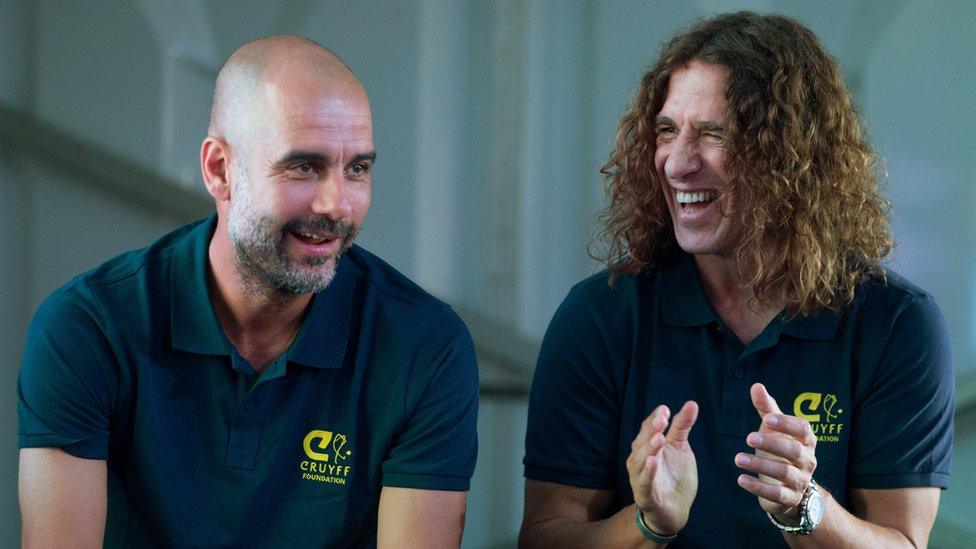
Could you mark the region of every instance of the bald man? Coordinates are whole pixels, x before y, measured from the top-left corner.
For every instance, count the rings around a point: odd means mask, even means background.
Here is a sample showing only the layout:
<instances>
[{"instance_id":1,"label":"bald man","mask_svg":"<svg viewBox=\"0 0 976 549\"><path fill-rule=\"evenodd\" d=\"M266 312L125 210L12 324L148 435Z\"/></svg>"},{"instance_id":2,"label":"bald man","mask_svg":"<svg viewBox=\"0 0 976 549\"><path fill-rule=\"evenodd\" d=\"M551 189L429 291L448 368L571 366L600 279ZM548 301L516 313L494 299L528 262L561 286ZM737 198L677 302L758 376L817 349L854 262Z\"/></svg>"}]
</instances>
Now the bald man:
<instances>
[{"instance_id":1,"label":"bald man","mask_svg":"<svg viewBox=\"0 0 976 549\"><path fill-rule=\"evenodd\" d=\"M362 86L341 59L313 42L287 35L250 42L230 57L218 75L209 130L200 155L203 180L215 203L215 215L175 230L147 248L124 254L58 288L38 309L28 335L19 384L20 497L25 547L163 546L338 546L457 547L461 539L468 486L476 455L477 370L470 336L457 314L377 258L352 243L369 208L374 152L369 101Z\"/></svg>"}]
</instances>

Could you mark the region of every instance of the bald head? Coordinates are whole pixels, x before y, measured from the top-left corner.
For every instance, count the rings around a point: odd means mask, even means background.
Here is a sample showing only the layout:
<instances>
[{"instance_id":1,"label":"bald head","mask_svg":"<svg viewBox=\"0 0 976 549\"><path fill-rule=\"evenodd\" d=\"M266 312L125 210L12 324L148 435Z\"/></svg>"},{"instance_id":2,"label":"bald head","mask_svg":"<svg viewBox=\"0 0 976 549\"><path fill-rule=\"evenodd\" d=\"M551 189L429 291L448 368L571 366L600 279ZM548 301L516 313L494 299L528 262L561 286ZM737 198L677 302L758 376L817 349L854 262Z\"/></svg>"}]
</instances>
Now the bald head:
<instances>
[{"instance_id":1,"label":"bald head","mask_svg":"<svg viewBox=\"0 0 976 549\"><path fill-rule=\"evenodd\" d=\"M348 102L369 104L365 91L348 66L334 53L317 43L302 37L285 35L259 39L243 45L229 57L219 72L215 87L208 134L225 140L232 145L240 145L273 116L275 108L282 108L281 103L293 100L301 100L302 95L330 96Z\"/></svg>"}]
</instances>

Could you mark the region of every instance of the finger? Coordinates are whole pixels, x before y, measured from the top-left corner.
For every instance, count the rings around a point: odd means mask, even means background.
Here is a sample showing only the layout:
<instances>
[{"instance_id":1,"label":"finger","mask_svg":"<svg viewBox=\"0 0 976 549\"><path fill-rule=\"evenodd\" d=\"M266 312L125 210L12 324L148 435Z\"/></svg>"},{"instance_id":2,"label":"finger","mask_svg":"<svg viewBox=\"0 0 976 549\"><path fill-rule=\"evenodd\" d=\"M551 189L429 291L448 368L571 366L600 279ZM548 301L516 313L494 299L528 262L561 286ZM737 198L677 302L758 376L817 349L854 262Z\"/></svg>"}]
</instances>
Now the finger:
<instances>
[{"instance_id":1,"label":"finger","mask_svg":"<svg viewBox=\"0 0 976 549\"><path fill-rule=\"evenodd\" d=\"M637 477L637 493L635 499L638 493L643 501L638 501L638 504L646 506L648 502L643 496L649 494L651 486L659 461L658 456L652 455L646 458L643 463L640 472Z\"/></svg>"},{"instance_id":2,"label":"finger","mask_svg":"<svg viewBox=\"0 0 976 549\"><path fill-rule=\"evenodd\" d=\"M775 400L768 392L763 384L759 383L754 383L750 389L750 395L754 406L761 418L770 413L782 413Z\"/></svg>"},{"instance_id":3,"label":"finger","mask_svg":"<svg viewBox=\"0 0 976 549\"><path fill-rule=\"evenodd\" d=\"M738 453L735 458L735 464L742 469L767 476L794 490L804 489L809 482L808 476L788 462L770 459L745 453Z\"/></svg>"},{"instance_id":4,"label":"finger","mask_svg":"<svg viewBox=\"0 0 976 549\"><path fill-rule=\"evenodd\" d=\"M745 490L754 495L780 505L787 509L799 505L802 495L791 489L784 486L771 484L764 482L757 478L749 475L741 474L737 480L738 484Z\"/></svg>"},{"instance_id":5,"label":"finger","mask_svg":"<svg viewBox=\"0 0 976 549\"><path fill-rule=\"evenodd\" d=\"M748 435L746 442L748 446L786 460L792 463L799 468L812 471L815 466L815 458L810 450L795 439L779 436L754 432Z\"/></svg>"},{"instance_id":6,"label":"finger","mask_svg":"<svg viewBox=\"0 0 976 549\"><path fill-rule=\"evenodd\" d=\"M667 434L667 439L673 443L687 442L690 431L696 421L699 409L697 403L693 401L687 401L682 407L680 411L675 415L671 422L671 426Z\"/></svg>"},{"instance_id":7,"label":"finger","mask_svg":"<svg viewBox=\"0 0 976 549\"><path fill-rule=\"evenodd\" d=\"M659 461L656 450L663 446L663 435L657 433L639 456L634 456L633 471L629 462L628 469L630 473L631 488L634 493L635 501L640 505L646 507L649 502L649 496L654 477Z\"/></svg>"},{"instance_id":8,"label":"finger","mask_svg":"<svg viewBox=\"0 0 976 549\"><path fill-rule=\"evenodd\" d=\"M632 452L636 452L638 448L645 446L653 435L664 430L667 426L670 415L670 409L665 405L659 405L643 421L639 432L632 443Z\"/></svg>"},{"instance_id":9,"label":"finger","mask_svg":"<svg viewBox=\"0 0 976 549\"><path fill-rule=\"evenodd\" d=\"M645 444L654 433L661 430L661 424L666 423L667 411L666 407L662 405L654 409L641 423L641 427L635 440L635 444Z\"/></svg>"},{"instance_id":10,"label":"finger","mask_svg":"<svg viewBox=\"0 0 976 549\"><path fill-rule=\"evenodd\" d=\"M771 430L791 436L806 446L813 448L816 444L816 437L808 421L796 417L783 414L772 413L766 415L762 420Z\"/></svg>"},{"instance_id":11,"label":"finger","mask_svg":"<svg viewBox=\"0 0 976 549\"><path fill-rule=\"evenodd\" d=\"M631 450L630 455L627 459L627 470L632 476L636 476L644 465L644 461L651 455L656 454L664 444L664 436L661 432L667 425L667 420L664 419L660 413L654 412L645 421L647 427L641 427L641 432L631 445Z\"/></svg>"},{"instance_id":12,"label":"finger","mask_svg":"<svg viewBox=\"0 0 976 549\"><path fill-rule=\"evenodd\" d=\"M635 468L639 470L643 465L644 461L647 460L647 456L652 456L656 455L664 445L664 435L660 433L655 433L648 442L636 450L630 455L633 459Z\"/></svg>"}]
</instances>

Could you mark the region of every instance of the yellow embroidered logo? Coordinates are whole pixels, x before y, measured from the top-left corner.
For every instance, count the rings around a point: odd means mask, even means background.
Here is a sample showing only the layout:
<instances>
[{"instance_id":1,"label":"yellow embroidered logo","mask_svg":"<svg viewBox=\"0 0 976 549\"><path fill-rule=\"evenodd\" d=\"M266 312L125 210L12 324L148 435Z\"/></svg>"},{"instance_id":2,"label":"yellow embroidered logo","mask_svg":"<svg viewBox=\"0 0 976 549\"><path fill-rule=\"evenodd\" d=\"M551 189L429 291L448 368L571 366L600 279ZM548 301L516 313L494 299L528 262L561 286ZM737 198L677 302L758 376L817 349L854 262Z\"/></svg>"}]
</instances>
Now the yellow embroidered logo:
<instances>
[{"instance_id":1,"label":"yellow embroidered logo","mask_svg":"<svg viewBox=\"0 0 976 549\"><path fill-rule=\"evenodd\" d=\"M838 442L845 423L836 420L844 411L837 406L838 402L836 395L813 392L803 392L794 399L793 411L795 416L810 422L814 433L817 437L818 442Z\"/></svg>"},{"instance_id":2,"label":"yellow embroidered logo","mask_svg":"<svg viewBox=\"0 0 976 549\"><path fill-rule=\"evenodd\" d=\"M312 430L305 437L302 444L305 455L310 459L300 461L300 468L303 479L341 485L345 485L351 470L351 465L343 465L343 462L351 456L352 451L346 449L349 440L346 435L324 430Z\"/></svg>"}]
</instances>

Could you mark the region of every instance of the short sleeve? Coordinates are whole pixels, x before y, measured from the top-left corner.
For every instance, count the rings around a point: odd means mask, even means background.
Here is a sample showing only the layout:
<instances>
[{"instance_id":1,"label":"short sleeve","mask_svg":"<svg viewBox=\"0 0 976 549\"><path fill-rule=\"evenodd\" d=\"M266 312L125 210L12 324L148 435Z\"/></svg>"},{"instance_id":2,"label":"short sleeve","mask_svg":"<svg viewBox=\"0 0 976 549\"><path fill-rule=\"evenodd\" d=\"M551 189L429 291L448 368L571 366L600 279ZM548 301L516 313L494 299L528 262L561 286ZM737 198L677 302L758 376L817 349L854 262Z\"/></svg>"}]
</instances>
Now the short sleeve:
<instances>
[{"instance_id":1,"label":"short sleeve","mask_svg":"<svg viewBox=\"0 0 976 549\"><path fill-rule=\"evenodd\" d=\"M19 447L58 447L77 457L92 459L107 459L111 416L118 389L118 376L107 340L96 320L92 303L78 280L52 294L39 308L29 328L18 383Z\"/></svg>"},{"instance_id":2,"label":"short sleeve","mask_svg":"<svg viewBox=\"0 0 976 549\"><path fill-rule=\"evenodd\" d=\"M618 434L620 427L620 412L612 371L613 358L610 352L622 352L625 345L608 340L624 331L608 325L608 316L588 293L585 283L574 288L555 313L544 338L535 370L530 394L524 472L527 478L587 488L602 489L613 488L616 480Z\"/></svg>"},{"instance_id":3,"label":"short sleeve","mask_svg":"<svg viewBox=\"0 0 976 549\"><path fill-rule=\"evenodd\" d=\"M387 459L382 463L383 485L388 486L435 490L468 491L477 456L478 373L474 346L468 331L459 317L449 308L445 308L421 342L413 362L411 378L407 388L405 418L402 428L397 433Z\"/></svg>"},{"instance_id":4,"label":"short sleeve","mask_svg":"<svg viewBox=\"0 0 976 549\"><path fill-rule=\"evenodd\" d=\"M931 486L947 488L951 457L954 404L954 385L951 353L944 321L933 299L926 295L920 295L898 315L881 357L873 382L855 411L848 483L850 487L874 489Z\"/></svg>"}]
</instances>

